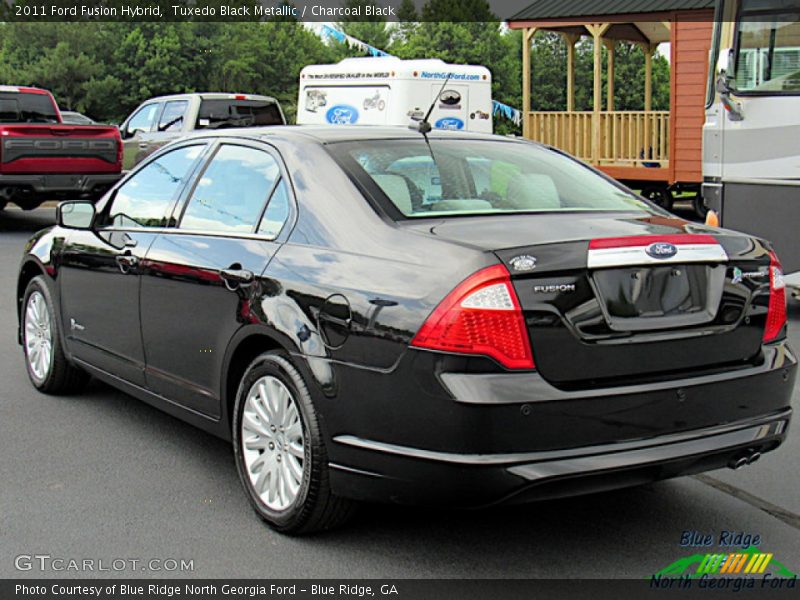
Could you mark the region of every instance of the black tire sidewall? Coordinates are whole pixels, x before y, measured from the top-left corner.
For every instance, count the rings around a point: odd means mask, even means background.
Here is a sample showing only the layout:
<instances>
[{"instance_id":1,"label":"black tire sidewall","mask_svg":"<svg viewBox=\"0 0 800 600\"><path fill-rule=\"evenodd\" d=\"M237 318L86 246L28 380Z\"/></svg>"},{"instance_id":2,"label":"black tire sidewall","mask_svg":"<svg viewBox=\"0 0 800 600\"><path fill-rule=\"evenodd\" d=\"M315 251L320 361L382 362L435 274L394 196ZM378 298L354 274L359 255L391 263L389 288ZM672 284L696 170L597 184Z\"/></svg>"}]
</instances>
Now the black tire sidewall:
<instances>
[{"instance_id":1,"label":"black tire sidewall","mask_svg":"<svg viewBox=\"0 0 800 600\"><path fill-rule=\"evenodd\" d=\"M656 187L651 187L642 189L642 195L650 201L665 210L670 211L672 210L673 201L671 193L668 190Z\"/></svg>"},{"instance_id":2,"label":"black tire sidewall","mask_svg":"<svg viewBox=\"0 0 800 600\"><path fill-rule=\"evenodd\" d=\"M234 413L233 434L234 456L239 477L252 506L259 516L277 530L291 532L300 529L314 508L310 504L317 492L312 488L319 479L313 475L325 466L323 457L317 456L313 449L319 445L321 439L311 396L305 383L286 353L276 351L263 354L252 363L245 373L237 391ZM241 447L241 422L247 395L252 385L259 379L269 375L276 377L288 388L298 409L303 429L304 449L303 479L294 505L282 511L275 511L267 507L256 494L250 482Z\"/></svg>"},{"instance_id":3,"label":"black tire sidewall","mask_svg":"<svg viewBox=\"0 0 800 600\"><path fill-rule=\"evenodd\" d=\"M693 199L693 206L694 210L698 217L705 219L707 215L709 209L705 206L703 197L699 194Z\"/></svg>"}]
</instances>

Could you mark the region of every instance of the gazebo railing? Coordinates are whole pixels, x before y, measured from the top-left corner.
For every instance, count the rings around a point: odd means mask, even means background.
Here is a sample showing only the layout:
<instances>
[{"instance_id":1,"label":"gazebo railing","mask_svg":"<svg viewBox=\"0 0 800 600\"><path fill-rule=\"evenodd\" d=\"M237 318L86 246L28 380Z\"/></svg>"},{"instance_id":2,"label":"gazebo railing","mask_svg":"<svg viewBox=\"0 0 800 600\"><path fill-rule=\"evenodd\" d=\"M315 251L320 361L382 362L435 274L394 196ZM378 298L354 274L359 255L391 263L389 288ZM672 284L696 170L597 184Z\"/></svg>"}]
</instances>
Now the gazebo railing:
<instances>
[{"instance_id":1,"label":"gazebo railing","mask_svg":"<svg viewBox=\"0 0 800 600\"><path fill-rule=\"evenodd\" d=\"M529 134L532 139L554 146L595 165L608 165L658 167L667 167L669 158L669 111L600 111L598 123L593 111L537 111L528 113ZM599 129L598 147L595 152L595 128Z\"/></svg>"}]
</instances>

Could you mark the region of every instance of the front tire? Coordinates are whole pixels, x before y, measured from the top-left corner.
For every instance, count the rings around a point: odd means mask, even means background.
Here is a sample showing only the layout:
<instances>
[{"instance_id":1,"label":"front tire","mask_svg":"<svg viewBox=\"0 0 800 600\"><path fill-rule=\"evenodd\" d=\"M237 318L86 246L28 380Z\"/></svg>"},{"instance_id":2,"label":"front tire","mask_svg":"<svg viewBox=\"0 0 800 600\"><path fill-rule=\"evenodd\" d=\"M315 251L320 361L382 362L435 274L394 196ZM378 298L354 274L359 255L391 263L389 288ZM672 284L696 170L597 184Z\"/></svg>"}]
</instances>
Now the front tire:
<instances>
[{"instance_id":1,"label":"front tire","mask_svg":"<svg viewBox=\"0 0 800 600\"><path fill-rule=\"evenodd\" d=\"M330 489L327 454L316 411L304 380L285 353L276 351L263 354L251 363L241 381L236 398L233 429L234 448L237 470L250 502L259 517L281 533L301 534L334 528L350 518L354 510L354 502L333 495Z\"/></svg>"},{"instance_id":2,"label":"front tire","mask_svg":"<svg viewBox=\"0 0 800 600\"><path fill-rule=\"evenodd\" d=\"M89 379L88 374L71 364L66 357L63 347L63 340L56 319L56 309L49 290L43 277L38 275L29 282L23 300L21 317L22 323L22 342L26 367L30 381L38 391L49 394L66 394L80 390Z\"/></svg>"}]
</instances>

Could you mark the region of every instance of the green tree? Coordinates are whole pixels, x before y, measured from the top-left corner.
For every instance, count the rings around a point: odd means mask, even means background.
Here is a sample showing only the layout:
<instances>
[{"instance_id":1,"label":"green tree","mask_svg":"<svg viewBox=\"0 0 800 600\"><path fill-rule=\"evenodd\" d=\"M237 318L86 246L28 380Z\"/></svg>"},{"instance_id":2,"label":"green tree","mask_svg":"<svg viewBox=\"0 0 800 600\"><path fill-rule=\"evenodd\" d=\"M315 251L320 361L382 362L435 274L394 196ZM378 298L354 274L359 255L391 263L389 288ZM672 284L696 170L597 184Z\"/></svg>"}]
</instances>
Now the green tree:
<instances>
[{"instance_id":1,"label":"green tree","mask_svg":"<svg viewBox=\"0 0 800 600\"><path fill-rule=\"evenodd\" d=\"M421 22L404 42L394 45L393 50L396 55L404 59L421 58L439 58L449 63L483 65L489 67L492 73L492 89L494 98L509 105L518 107L520 103L521 76L519 54L521 48L518 35L511 33L502 33L497 22L478 23L474 22L429 22ZM495 121L498 132L504 133L515 129L506 121Z\"/></svg>"},{"instance_id":2,"label":"green tree","mask_svg":"<svg viewBox=\"0 0 800 600\"><path fill-rule=\"evenodd\" d=\"M418 24L419 17L413 0L402 0L398 8L397 13L398 23L396 28L393 33L393 41L398 42L403 42L411 35Z\"/></svg>"},{"instance_id":3,"label":"green tree","mask_svg":"<svg viewBox=\"0 0 800 600\"><path fill-rule=\"evenodd\" d=\"M498 21L486 0L429 0L422 8L422 20L433 22L480 22L485 23Z\"/></svg>"},{"instance_id":4,"label":"green tree","mask_svg":"<svg viewBox=\"0 0 800 600\"><path fill-rule=\"evenodd\" d=\"M379 49L385 50L390 46L391 34L387 26L385 17L378 15L366 16L366 7L378 7L377 3L372 0L345 0L344 8L355 9L360 9L360 16L346 17L338 23L338 27L347 34Z\"/></svg>"},{"instance_id":5,"label":"green tree","mask_svg":"<svg viewBox=\"0 0 800 600\"><path fill-rule=\"evenodd\" d=\"M554 111L566 109L566 45L561 35L551 32L536 33L531 51L532 74L531 79L532 110ZM614 98L615 110L642 110L644 105L645 68L643 51L637 44L618 42L615 49L615 75ZM575 111L588 111L593 109L593 86L594 48L592 39L584 37L575 46ZM652 104L653 110L669 110L670 66L664 55L656 54L652 62ZM606 105L608 79L608 53L605 45L602 50L603 109Z\"/></svg>"},{"instance_id":6,"label":"green tree","mask_svg":"<svg viewBox=\"0 0 800 600\"><path fill-rule=\"evenodd\" d=\"M214 23L215 33L210 39L212 51L208 55L207 78L203 83L206 90L219 91L261 93L275 96L281 103L290 120L294 119L300 71L306 64L322 63L332 61L332 52L316 35L294 20L281 20L261 23Z\"/></svg>"}]
</instances>

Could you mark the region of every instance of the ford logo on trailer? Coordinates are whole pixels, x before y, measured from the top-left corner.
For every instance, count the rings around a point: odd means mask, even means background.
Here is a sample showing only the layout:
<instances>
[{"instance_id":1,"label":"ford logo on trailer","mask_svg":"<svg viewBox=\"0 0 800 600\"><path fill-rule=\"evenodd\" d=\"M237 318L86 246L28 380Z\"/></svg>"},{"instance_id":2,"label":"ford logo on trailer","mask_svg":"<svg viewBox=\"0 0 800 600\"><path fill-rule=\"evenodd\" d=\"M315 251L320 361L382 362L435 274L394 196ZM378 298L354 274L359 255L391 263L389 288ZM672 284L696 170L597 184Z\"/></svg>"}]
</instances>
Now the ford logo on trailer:
<instances>
[{"instance_id":1,"label":"ford logo on trailer","mask_svg":"<svg viewBox=\"0 0 800 600\"><path fill-rule=\"evenodd\" d=\"M464 122L460 119L452 117L447 117L438 120L435 124L435 128L440 129L455 130L459 130L464 128Z\"/></svg>"},{"instance_id":2,"label":"ford logo on trailer","mask_svg":"<svg viewBox=\"0 0 800 600\"><path fill-rule=\"evenodd\" d=\"M657 242L648 246L644 251L650 256L657 259L665 259L670 258L676 255L678 251L678 248L672 244L664 242Z\"/></svg>"},{"instance_id":3,"label":"ford logo on trailer","mask_svg":"<svg viewBox=\"0 0 800 600\"><path fill-rule=\"evenodd\" d=\"M359 114L357 109L348 105L335 105L328 110L326 114L326 119L329 123L339 125L346 125L355 124L358 120Z\"/></svg>"}]
</instances>

